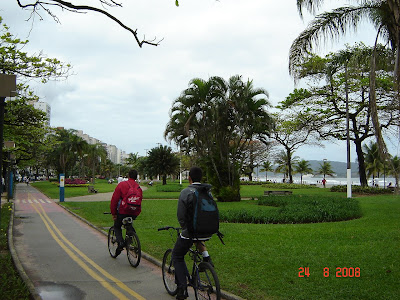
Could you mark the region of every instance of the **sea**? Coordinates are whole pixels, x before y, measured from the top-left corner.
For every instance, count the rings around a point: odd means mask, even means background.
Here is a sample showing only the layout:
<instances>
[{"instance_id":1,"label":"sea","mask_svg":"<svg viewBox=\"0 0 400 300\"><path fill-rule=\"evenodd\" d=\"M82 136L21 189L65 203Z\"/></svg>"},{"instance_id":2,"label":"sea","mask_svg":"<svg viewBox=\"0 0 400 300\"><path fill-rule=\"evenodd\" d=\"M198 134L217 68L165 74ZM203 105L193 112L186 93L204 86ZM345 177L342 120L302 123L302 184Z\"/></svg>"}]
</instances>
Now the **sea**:
<instances>
[{"instance_id":1,"label":"sea","mask_svg":"<svg viewBox=\"0 0 400 300\"><path fill-rule=\"evenodd\" d=\"M318 177L311 175L303 175L302 182L303 184L314 185L322 185L322 181L323 177L318 176ZM340 185L347 185L347 178L343 177L335 177L325 176L327 186ZM276 176L268 176L268 178L264 176L253 176L253 181L257 181L266 182L267 178L269 182L273 182L282 183L283 181L283 176ZM392 186L396 185L395 184L395 179L392 177L384 177L386 178L380 177L382 178L375 178L375 183L378 187L382 187L387 186L391 182ZM352 177L351 180L352 185L360 185L360 181L359 178ZM293 179L294 183L300 184L301 180L300 176L294 174ZM373 186L372 177L368 181L368 186Z\"/></svg>"}]
</instances>

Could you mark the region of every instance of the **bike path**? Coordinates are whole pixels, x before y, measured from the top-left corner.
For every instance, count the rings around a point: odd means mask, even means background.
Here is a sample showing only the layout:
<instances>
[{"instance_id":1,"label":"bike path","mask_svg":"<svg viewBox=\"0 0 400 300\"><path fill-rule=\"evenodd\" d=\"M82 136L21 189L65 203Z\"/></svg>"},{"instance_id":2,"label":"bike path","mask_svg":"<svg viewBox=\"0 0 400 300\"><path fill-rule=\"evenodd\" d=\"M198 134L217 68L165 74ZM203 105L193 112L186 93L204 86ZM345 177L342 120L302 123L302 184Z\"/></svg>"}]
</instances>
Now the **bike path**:
<instances>
[{"instance_id":1,"label":"bike path","mask_svg":"<svg viewBox=\"0 0 400 300\"><path fill-rule=\"evenodd\" d=\"M94 299L98 300L121 299L175 299L168 295L163 285L160 268L143 258L137 268L130 267L125 250L115 259L111 258L108 252L106 236L84 222L73 216L53 201L32 187L24 184L18 184L16 188L15 206L12 233L13 254L32 285L37 299Z\"/></svg>"}]
</instances>

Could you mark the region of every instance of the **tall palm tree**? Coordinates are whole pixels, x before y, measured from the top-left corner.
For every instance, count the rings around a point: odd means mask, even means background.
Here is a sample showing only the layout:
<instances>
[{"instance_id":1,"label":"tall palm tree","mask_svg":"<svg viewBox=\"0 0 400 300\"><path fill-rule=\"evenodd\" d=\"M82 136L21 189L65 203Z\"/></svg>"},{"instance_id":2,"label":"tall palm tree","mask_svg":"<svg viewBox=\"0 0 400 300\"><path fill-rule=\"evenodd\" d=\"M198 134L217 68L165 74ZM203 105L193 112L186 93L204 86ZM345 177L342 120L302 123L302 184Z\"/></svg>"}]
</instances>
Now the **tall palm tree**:
<instances>
[{"instance_id":1,"label":"tall palm tree","mask_svg":"<svg viewBox=\"0 0 400 300\"><path fill-rule=\"evenodd\" d=\"M400 6L400 0L358 0L356 6L348 6L336 8L330 12L326 12L317 16L308 26L295 40L292 44L289 55L289 72L297 79L296 66L301 63L302 59L312 52L313 45L318 45L321 38L325 40L329 38L337 38L351 29L356 29L366 20L373 23L377 31L375 46L377 45L378 35L390 43L391 47L396 53L394 79L395 88L397 92L394 101L400 111ZM371 56L370 99L371 118L375 132L376 140L379 146L380 155L384 161L390 157L381 132L378 117L375 90L375 62L376 52ZM297 6L301 17L304 8L310 12L314 13L319 9L325 0L297 0Z\"/></svg>"},{"instance_id":2,"label":"tall palm tree","mask_svg":"<svg viewBox=\"0 0 400 300\"><path fill-rule=\"evenodd\" d=\"M334 176L334 171L333 173L332 167L330 163L330 162L324 160L322 164L320 162L319 166L320 166L318 170L317 169L317 174L323 174L323 178L325 179L326 175L330 176Z\"/></svg>"},{"instance_id":3,"label":"tall palm tree","mask_svg":"<svg viewBox=\"0 0 400 300\"><path fill-rule=\"evenodd\" d=\"M96 169L96 165L99 165L101 161L105 161L107 156L107 152L103 145L99 144L89 144L88 147L87 151L89 163L91 164L92 170L92 183L95 184Z\"/></svg>"},{"instance_id":4,"label":"tall palm tree","mask_svg":"<svg viewBox=\"0 0 400 300\"><path fill-rule=\"evenodd\" d=\"M267 178L267 173L270 171L274 171L273 164L271 161L268 160L266 161L262 164L262 170L261 168L262 173L264 170L266 173L266 181L268 181Z\"/></svg>"},{"instance_id":5,"label":"tall palm tree","mask_svg":"<svg viewBox=\"0 0 400 300\"><path fill-rule=\"evenodd\" d=\"M392 159L391 157L391 162L394 167L393 170L390 170L389 174L393 175L395 178L396 183L395 184L396 187L399 188L399 183L400 165L400 157L396 156L395 155Z\"/></svg>"},{"instance_id":6,"label":"tall palm tree","mask_svg":"<svg viewBox=\"0 0 400 300\"><path fill-rule=\"evenodd\" d=\"M307 161L303 159L299 160L295 166L295 172L300 173L301 179L301 184L303 184L302 178L303 180L303 174L309 174L314 172L312 168L310 166L309 161Z\"/></svg>"},{"instance_id":7,"label":"tall palm tree","mask_svg":"<svg viewBox=\"0 0 400 300\"><path fill-rule=\"evenodd\" d=\"M364 144L363 147L365 157L366 169L368 178L372 176L373 181L375 177L379 177L380 173L383 169L383 162L379 154L378 145L378 144L371 141L369 144Z\"/></svg>"},{"instance_id":8,"label":"tall palm tree","mask_svg":"<svg viewBox=\"0 0 400 300\"><path fill-rule=\"evenodd\" d=\"M284 150L282 150L277 154L275 158L275 162L278 166L276 167L275 172L284 174L284 180L289 179L289 183L293 183L292 172L292 166L293 166L298 162L299 158L298 156L293 156L293 152L288 152Z\"/></svg>"}]
</instances>

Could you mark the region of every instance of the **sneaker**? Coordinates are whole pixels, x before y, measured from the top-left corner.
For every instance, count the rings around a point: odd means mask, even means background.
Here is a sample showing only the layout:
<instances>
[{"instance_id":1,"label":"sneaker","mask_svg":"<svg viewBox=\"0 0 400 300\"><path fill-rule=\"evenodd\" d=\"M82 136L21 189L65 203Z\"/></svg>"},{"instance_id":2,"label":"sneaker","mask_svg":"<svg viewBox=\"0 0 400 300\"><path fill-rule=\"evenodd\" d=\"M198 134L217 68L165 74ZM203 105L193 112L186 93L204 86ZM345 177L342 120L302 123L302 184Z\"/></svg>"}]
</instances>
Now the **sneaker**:
<instances>
[{"instance_id":1,"label":"sneaker","mask_svg":"<svg viewBox=\"0 0 400 300\"><path fill-rule=\"evenodd\" d=\"M178 287L176 298L176 299L181 300L183 300L187 298L188 296L186 290L184 288L180 288Z\"/></svg>"},{"instance_id":2,"label":"sneaker","mask_svg":"<svg viewBox=\"0 0 400 300\"><path fill-rule=\"evenodd\" d=\"M124 243L120 243L116 250L116 257L121 254L121 253L124 248Z\"/></svg>"},{"instance_id":3,"label":"sneaker","mask_svg":"<svg viewBox=\"0 0 400 300\"><path fill-rule=\"evenodd\" d=\"M203 257L203 262L207 262L208 263L213 267L214 267L214 265L212 261L210 256L206 256L208 257Z\"/></svg>"}]
</instances>

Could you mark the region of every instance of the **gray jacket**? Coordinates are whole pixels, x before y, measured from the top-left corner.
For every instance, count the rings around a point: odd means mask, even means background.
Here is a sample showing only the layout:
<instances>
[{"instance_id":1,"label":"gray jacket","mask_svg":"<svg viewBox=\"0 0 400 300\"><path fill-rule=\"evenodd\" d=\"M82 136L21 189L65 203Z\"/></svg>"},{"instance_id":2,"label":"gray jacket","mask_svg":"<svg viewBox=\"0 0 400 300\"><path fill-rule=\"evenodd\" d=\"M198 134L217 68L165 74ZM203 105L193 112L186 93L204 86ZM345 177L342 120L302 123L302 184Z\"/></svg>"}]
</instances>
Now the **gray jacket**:
<instances>
[{"instance_id":1,"label":"gray jacket","mask_svg":"<svg viewBox=\"0 0 400 300\"><path fill-rule=\"evenodd\" d=\"M190 185L186 188L181 191L178 202L177 215L178 221L181 227L182 227L182 231L181 236L184 238L192 238L192 237L188 229L188 225L187 223L193 212L193 195L196 187L206 187L209 191L212 185L199 183L195 183ZM202 240L205 239L205 240L210 238L210 236L198 236L197 238Z\"/></svg>"}]
</instances>

